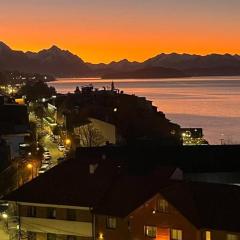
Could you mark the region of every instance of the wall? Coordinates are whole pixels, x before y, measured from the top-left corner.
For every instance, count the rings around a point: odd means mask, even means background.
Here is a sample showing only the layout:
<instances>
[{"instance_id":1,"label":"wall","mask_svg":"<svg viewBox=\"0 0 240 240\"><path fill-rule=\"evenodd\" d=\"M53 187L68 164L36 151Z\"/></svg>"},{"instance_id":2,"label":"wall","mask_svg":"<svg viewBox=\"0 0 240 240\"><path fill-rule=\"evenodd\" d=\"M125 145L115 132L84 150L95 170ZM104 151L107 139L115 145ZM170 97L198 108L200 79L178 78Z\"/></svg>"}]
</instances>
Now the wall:
<instances>
[{"instance_id":1,"label":"wall","mask_svg":"<svg viewBox=\"0 0 240 240\"><path fill-rule=\"evenodd\" d=\"M113 125L103 121L93 118L89 118L90 122L91 121L95 128L99 129L103 135L107 142L108 140L109 142L110 143L115 144L116 142L116 127Z\"/></svg>"},{"instance_id":2,"label":"wall","mask_svg":"<svg viewBox=\"0 0 240 240\"><path fill-rule=\"evenodd\" d=\"M31 204L26 205L20 205L19 209L21 217L21 226L22 230L26 231L35 232L38 240L47 240L47 233L52 233L58 235L57 239L67 239L67 236L78 236L77 240L78 239L84 239L89 240L92 236L92 215L89 210L73 208L68 208L75 211L76 216L75 220L68 220L67 212L67 208L60 207L56 207L56 218L52 219L48 218L47 214L48 206L38 206L34 205L36 209L36 214L33 218L29 216L29 209L31 208ZM49 205L50 208L54 207Z\"/></svg>"}]
</instances>

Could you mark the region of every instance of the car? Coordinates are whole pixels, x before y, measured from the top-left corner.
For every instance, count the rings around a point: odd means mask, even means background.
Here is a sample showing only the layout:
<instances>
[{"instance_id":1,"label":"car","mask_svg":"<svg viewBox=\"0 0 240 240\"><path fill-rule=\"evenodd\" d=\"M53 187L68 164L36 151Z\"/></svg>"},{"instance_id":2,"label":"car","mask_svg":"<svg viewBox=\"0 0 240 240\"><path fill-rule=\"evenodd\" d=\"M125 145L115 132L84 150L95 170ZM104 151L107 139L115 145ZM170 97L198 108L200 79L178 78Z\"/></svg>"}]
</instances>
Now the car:
<instances>
[{"instance_id":1,"label":"car","mask_svg":"<svg viewBox=\"0 0 240 240\"><path fill-rule=\"evenodd\" d=\"M50 163L50 159L44 159L43 161L42 159L42 164L49 164Z\"/></svg>"},{"instance_id":2,"label":"car","mask_svg":"<svg viewBox=\"0 0 240 240\"><path fill-rule=\"evenodd\" d=\"M51 157L51 154L50 153L46 154L43 154L44 159L45 158L47 158Z\"/></svg>"},{"instance_id":3,"label":"car","mask_svg":"<svg viewBox=\"0 0 240 240\"><path fill-rule=\"evenodd\" d=\"M43 156L43 159L45 160L49 160L53 157L50 155L46 156Z\"/></svg>"},{"instance_id":4,"label":"car","mask_svg":"<svg viewBox=\"0 0 240 240\"><path fill-rule=\"evenodd\" d=\"M50 152L48 151L44 152L43 151L43 155L50 155Z\"/></svg>"},{"instance_id":5,"label":"car","mask_svg":"<svg viewBox=\"0 0 240 240\"><path fill-rule=\"evenodd\" d=\"M38 172L40 174L46 173L45 172L45 170L40 168Z\"/></svg>"},{"instance_id":6,"label":"car","mask_svg":"<svg viewBox=\"0 0 240 240\"><path fill-rule=\"evenodd\" d=\"M44 173L45 172L49 169L49 163L43 163L41 167L38 172L40 174Z\"/></svg>"},{"instance_id":7,"label":"car","mask_svg":"<svg viewBox=\"0 0 240 240\"><path fill-rule=\"evenodd\" d=\"M62 144L58 145L58 146L59 151L63 151L62 152L66 150L64 146L65 145L60 145Z\"/></svg>"}]
</instances>

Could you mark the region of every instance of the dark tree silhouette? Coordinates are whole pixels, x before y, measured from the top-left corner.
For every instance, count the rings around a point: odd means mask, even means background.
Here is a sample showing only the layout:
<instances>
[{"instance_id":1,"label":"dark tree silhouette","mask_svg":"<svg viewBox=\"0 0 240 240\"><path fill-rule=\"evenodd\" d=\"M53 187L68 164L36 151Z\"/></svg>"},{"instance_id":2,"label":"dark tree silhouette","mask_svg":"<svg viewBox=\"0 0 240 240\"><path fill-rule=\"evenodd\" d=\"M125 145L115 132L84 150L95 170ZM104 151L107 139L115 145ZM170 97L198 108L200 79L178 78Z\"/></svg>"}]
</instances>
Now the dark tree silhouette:
<instances>
[{"instance_id":1,"label":"dark tree silhouette","mask_svg":"<svg viewBox=\"0 0 240 240\"><path fill-rule=\"evenodd\" d=\"M41 81L36 81L38 82L29 82L27 83L21 88L19 93L22 95L25 95L27 98L27 100L32 101L37 100L43 98L48 98L52 96L52 95L56 95L56 91L54 87L47 87L49 86L45 83Z\"/></svg>"}]
</instances>

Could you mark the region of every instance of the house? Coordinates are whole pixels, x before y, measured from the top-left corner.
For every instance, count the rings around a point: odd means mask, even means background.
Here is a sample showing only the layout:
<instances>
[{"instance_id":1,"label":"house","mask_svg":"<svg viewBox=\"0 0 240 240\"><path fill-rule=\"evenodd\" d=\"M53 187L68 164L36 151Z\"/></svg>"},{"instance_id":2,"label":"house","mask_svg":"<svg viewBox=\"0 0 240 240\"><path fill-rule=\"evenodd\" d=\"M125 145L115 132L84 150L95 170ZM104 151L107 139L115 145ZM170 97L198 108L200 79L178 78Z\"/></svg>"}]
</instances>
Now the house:
<instances>
[{"instance_id":1,"label":"house","mask_svg":"<svg viewBox=\"0 0 240 240\"><path fill-rule=\"evenodd\" d=\"M30 239L43 240L51 240L55 239L74 240L90 239L101 240L145 240L149 239L182 240L188 239L197 240L221 240L226 239L231 240L240 239L240 223L239 219L240 211L239 203L240 199L240 187L218 184L188 182L177 180L174 175L175 170L168 168L143 175L137 174L129 174L123 165L108 162L103 161L98 164L90 164L79 159L72 159L62 163L3 198L10 203L9 215L13 214L9 223L11 229L11 235L15 237L19 234Z\"/></svg>"},{"instance_id":2,"label":"house","mask_svg":"<svg viewBox=\"0 0 240 240\"><path fill-rule=\"evenodd\" d=\"M75 126L74 127L74 136L75 140L79 143L77 145L82 147L86 147L103 146L107 144L105 143L112 144L116 144L116 128L114 125L104 121L94 118L89 118L84 122Z\"/></svg>"}]
</instances>

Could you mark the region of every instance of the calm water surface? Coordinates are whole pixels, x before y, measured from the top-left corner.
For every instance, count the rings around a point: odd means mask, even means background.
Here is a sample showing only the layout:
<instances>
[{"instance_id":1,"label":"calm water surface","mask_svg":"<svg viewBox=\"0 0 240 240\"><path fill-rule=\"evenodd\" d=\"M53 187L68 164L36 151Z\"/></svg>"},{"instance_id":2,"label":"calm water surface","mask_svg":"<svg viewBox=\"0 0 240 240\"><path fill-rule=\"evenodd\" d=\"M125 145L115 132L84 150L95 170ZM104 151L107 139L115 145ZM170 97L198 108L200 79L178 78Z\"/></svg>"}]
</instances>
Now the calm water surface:
<instances>
[{"instance_id":1,"label":"calm water surface","mask_svg":"<svg viewBox=\"0 0 240 240\"><path fill-rule=\"evenodd\" d=\"M153 101L153 104L157 106L159 111L163 111L170 120L179 124L183 127L202 127L204 130L205 138L212 144L219 144L222 137L227 144L240 144L240 77L199 77L197 78L165 79L150 79L144 80L138 79L118 80L114 80L115 86L126 93L133 94L140 96L144 96L148 99ZM111 80L91 79L67 78L62 78L48 84L54 86L58 92L65 93L74 91L76 87L86 85L92 83L95 87L100 88L111 85Z\"/></svg>"}]
</instances>

